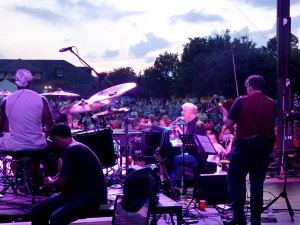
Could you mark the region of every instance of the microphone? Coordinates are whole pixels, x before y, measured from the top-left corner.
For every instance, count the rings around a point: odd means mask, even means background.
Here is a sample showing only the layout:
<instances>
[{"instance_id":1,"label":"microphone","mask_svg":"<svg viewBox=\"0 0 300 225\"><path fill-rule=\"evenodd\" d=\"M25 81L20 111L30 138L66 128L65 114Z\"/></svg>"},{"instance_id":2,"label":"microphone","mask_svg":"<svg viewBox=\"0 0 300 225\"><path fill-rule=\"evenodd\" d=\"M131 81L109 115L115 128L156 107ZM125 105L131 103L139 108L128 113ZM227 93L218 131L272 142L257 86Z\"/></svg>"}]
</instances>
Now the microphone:
<instances>
[{"instance_id":1,"label":"microphone","mask_svg":"<svg viewBox=\"0 0 300 225\"><path fill-rule=\"evenodd\" d=\"M59 52L63 52L67 51L72 50L72 48L75 46L72 46L68 47L59 49Z\"/></svg>"},{"instance_id":2,"label":"microphone","mask_svg":"<svg viewBox=\"0 0 300 225\"><path fill-rule=\"evenodd\" d=\"M182 116L181 117L177 117L174 122L177 122L184 119Z\"/></svg>"},{"instance_id":3,"label":"microphone","mask_svg":"<svg viewBox=\"0 0 300 225\"><path fill-rule=\"evenodd\" d=\"M173 123L171 124L174 125L184 125L187 123L185 122L183 117L177 117Z\"/></svg>"}]
</instances>

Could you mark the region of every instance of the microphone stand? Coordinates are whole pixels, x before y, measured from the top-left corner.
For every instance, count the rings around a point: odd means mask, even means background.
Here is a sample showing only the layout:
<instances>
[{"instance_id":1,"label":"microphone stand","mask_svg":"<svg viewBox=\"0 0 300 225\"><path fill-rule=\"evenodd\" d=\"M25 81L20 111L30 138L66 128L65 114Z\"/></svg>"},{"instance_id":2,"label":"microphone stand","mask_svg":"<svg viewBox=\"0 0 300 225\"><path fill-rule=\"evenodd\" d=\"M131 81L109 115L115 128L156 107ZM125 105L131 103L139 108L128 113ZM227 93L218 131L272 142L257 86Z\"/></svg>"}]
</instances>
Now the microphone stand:
<instances>
[{"instance_id":1,"label":"microphone stand","mask_svg":"<svg viewBox=\"0 0 300 225\"><path fill-rule=\"evenodd\" d=\"M270 202L265 206L263 207L262 208L261 212L263 212L267 209L273 204L281 197L284 198L288 209L289 214L291 218L291 221L294 222L294 212L291 205L287 195L286 187L287 185L287 162L286 162L288 157L285 152L285 145L284 141L286 133L285 131L286 129L286 123L288 123L288 115L287 117L283 116L283 127L281 144L282 156L282 168L284 171L284 180L283 191L276 197ZM273 222L272 220L271 222Z\"/></svg>"},{"instance_id":2,"label":"microphone stand","mask_svg":"<svg viewBox=\"0 0 300 225\"><path fill-rule=\"evenodd\" d=\"M186 195L187 191L186 183L185 168L185 153L183 148L182 168L182 186L183 190L182 188L182 193L180 194L185 195ZM185 124L183 123L179 124L181 126L180 128L182 129L183 135L185 134L184 130L185 126L184 128Z\"/></svg>"},{"instance_id":3,"label":"microphone stand","mask_svg":"<svg viewBox=\"0 0 300 225\"><path fill-rule=\"evenodd\" d=\"M113 86L104 76L99 73L93 68L85 61L76 53L74 52L72 48L70 50L71 54L72 53L78 58L80 62L81 62L86 66L96 73L98 75L96 76L101 76L102 79L106 81L109 86L111 87Z\"/></svg>"},{"instance_id":4,"label":"microphone stand","mask_svg":"<svg viewBox=\"0 0 300 225\"><path fill-rule=\"evenodd\" d=\"M124 132L125 130L125 160L126 176L128 175L128 171L129 155L130 148L129 143L129 136L128 119L129 119L126 114L124 118L124 120L125 124L124 122L125 127Z\"/></svg>"}]
</instances>

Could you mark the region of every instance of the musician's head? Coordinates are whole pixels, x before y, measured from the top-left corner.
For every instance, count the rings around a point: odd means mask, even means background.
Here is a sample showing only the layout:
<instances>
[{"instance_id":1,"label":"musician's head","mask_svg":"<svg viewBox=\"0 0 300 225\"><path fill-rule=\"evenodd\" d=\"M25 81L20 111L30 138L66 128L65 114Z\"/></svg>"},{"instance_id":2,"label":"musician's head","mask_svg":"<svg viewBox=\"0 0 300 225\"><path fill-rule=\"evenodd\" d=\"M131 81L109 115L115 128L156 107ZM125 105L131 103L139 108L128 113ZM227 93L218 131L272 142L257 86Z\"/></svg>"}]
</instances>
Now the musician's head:
<instances>
[{"instance_id":1,"label":"musician's head","mask_svg":"<svg viewBox=\"0 0 300 225\"><path fill-rule=\"evenodd\" d=\"M68 124L64 123L59 123L55 125L54 125L52 129L51 130L50 137L54 144L58 147L67 147L72 141L72 135L71 130Z\"/></svg>"},{"instance_id":2,"label":"musician's head","mask_svg":"<svg viewBox=\"0 0 300 225\"><path fill-rule=\"evenodd\" d=\"M182 111L181 113L183 117L183 118L186 122L190 122L191 121L197 116L198 110L197 106L191 103L185 103L180 107L182 107Z\"/></svg>"},{"instance_id":3,"label":"musician's head","mask_svg":"<svg viewBox=\"0 0 300 225\"><path fill-rule=\"evenodd\" d=\"M15 78L15 83L19 89L29 88L32 83L33 80L32 75L30 71L25 69L20 69L16 71Z\"/></svg>"},{"instance_id":4,"label":"musician's head","mask_svg":"<svg viewBox=\"0 0 300 225\"><path fill-rule=\"evenodd\" d=\"M247 91L249 95L252 91L259 90L257 91L262 91L264 84L265 86L265 81L263 77L260 75L250 75L245 82L245 86L247 90Z\"/></svg>"}]
</instances>

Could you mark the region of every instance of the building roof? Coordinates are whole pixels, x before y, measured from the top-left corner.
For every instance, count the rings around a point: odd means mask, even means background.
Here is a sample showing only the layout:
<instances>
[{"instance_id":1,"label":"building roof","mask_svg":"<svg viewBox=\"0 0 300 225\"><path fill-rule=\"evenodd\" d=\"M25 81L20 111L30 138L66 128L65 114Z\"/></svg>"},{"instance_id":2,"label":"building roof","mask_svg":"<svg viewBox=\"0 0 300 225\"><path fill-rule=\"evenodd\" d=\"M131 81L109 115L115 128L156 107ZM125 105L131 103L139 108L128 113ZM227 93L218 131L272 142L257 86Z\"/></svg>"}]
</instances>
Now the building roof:
<instances>
[{"instance_id":1,"label":"building roof","mask_svg":"<svg viewBox=\"0 0 300 225\"><path fill-rule=\"evenodd\" d=\"M63 91L72 92L78 94L83 98L88 98L98 92L100 87L98 78L92 75L89 68L77 67L64 60L34 60L12 59L0 59L0 73L15 73L19 69L27 69L33 73L38 73L42 74L41 79L35 79L32 85L31 89L39 93L43 93L45 85L53 87L53 90L49 90L55 92L57 88L62 88ZM58 76L58 71L62 72L61 76Z\"/></svg>"},{"instance_id":2,"label":"building roof","mask_svg":"<svg viewBox=\"0 0 300 225\"><path fill-rule=\"evenodd\" d=\"M13 83L10 81L6 79L4 79L4 80L0 82L0 99L2 99L7 95L1 95L2 92L6 92L7 91L8 93L12 93L16 91L17 90L17 86Z\"/></svg>"}]
</instances>

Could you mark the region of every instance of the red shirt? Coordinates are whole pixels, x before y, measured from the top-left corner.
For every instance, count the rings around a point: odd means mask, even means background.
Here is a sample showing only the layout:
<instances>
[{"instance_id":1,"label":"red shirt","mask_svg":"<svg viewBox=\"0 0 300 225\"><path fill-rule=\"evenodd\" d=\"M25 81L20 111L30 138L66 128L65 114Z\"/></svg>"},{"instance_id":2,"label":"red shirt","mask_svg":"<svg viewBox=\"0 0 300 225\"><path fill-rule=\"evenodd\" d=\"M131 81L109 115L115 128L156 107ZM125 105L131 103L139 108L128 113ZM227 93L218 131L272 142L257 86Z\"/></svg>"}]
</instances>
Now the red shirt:
<instances>
[{"instance_id":1,"label":"red shirt","mask_svg":"<svg viewBox=\"0 0 300 225\"><path fill-rule=\"evenodd\" d=\"M273 100L259 92L258 92L236 99L229 112L228 118L236 122L237 124L236 139L243 138L250 138L256 136L275 137L275 128L276 110L275 103Z\"/></svg>"}]
</instances>

